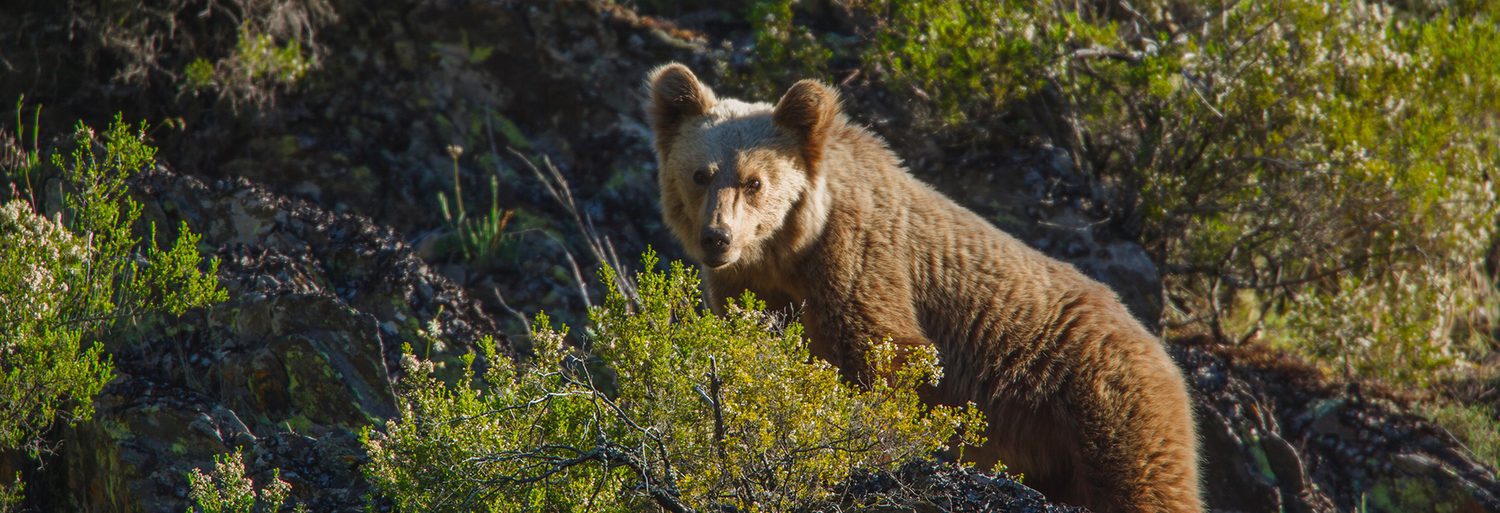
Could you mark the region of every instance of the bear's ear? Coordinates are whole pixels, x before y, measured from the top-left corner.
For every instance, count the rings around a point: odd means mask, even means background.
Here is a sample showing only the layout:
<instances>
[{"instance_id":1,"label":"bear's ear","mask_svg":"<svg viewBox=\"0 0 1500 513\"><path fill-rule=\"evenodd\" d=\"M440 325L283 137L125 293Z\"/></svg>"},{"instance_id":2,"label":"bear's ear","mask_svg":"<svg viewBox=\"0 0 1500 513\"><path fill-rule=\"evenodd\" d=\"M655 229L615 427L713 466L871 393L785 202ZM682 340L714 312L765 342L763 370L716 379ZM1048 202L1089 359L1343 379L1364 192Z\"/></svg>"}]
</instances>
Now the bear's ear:
<instances>
[{"instance_id":1,"label":"bear's ear","mask_svg":"<svg viewBox=\"0 0 1500 513\"><path fill-rule=\"evenodd\" d=\"M816 171L821 160L828 137L834 126L840 110L838 92L816 80L802 80L793 85L778 102L773 111L773 123L796 137L811 173Z\"/></svg>"},{"instance_id":2,"label":"bear's ear","mask_svg":"<svg viewBox=\"0 0 1500 513\"><path fill-rule=\"evenodd\" d=\"M648 112L659 152L663 154L668 142L673 138L682 122L688 119L706 114L716 103L716 98L711 90L699 82L697 78L686 66L674 62L659 67L648 73L647 86L650 92L651 102Z\"/></svg>"}]
</instances>

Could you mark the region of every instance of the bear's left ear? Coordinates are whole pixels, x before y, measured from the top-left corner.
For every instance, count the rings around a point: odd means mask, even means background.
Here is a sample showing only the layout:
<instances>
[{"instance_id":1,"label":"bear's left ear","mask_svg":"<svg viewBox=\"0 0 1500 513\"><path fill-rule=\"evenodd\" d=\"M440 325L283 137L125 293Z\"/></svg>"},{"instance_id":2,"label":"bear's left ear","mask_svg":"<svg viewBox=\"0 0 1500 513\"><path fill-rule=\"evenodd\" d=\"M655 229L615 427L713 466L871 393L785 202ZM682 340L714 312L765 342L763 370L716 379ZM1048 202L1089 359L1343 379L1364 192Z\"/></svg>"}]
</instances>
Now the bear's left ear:
<instances>
[{"instance_id":1,"label":"bear's left ear","mask_svg":"<svg viewBox=\"0 0 1500 513\"><path fill-rule=\"evenodd\" d=\"M816 80L802 80L793 85L778 102L773 111L773 121L775 125L787 131L797 139L810 172L816 173L822 158L828 137L834 126L840 110L838 92Z\"/></svg>"}]
</instances>

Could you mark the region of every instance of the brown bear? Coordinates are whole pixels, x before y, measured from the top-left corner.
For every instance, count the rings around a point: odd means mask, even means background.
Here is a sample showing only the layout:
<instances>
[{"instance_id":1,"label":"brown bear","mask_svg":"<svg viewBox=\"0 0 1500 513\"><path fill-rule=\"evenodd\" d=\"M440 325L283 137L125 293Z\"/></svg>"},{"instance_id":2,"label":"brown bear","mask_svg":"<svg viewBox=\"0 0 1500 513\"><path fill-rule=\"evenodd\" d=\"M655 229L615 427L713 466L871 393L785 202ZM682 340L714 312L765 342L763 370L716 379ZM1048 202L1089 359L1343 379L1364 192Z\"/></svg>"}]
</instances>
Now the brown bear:
<instances>
[{"instance_id":1,"label":"brown bear","mask_svg":"<svg viewBox=\"0 0 1500 513\"><path fill-rule=\"evenodd\" d=\"M1130 314L1108 287L1029 247L910 175L881 138L844 118L836 91L818 81L795 83L774 106L717 97L685 66L673 63L654 69L648 77L649 111L659 163L659 181L664 221L702 268L711 306L722 311L724 298L749 290L772 307L800 306L812 353L839 366L851 380L869 379L863 355L873 342L888 338L902 344L936 344L946 372L932 399L946 404L977 403L990 421L987 443L973 459L985 465L998 459L1048 497L1103 512L1201 512L1197 441L1185 379L1158 339Z\"/></svg>"}]
</instances>

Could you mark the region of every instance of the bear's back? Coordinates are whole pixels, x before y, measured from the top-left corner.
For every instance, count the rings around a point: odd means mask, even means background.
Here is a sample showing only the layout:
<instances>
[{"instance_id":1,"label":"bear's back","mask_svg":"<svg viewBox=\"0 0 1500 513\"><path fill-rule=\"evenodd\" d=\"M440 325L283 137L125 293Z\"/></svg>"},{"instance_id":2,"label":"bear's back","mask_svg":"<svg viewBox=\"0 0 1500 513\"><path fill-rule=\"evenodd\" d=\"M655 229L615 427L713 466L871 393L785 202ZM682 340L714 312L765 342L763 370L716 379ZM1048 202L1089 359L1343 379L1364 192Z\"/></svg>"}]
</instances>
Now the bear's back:
<instances>
[{"instance_id":1,"label":"bear's back","mask_svg":"<svg viewBox=\"0 0 1500 513\"><path fill-rule=\"evenodd\" d=\"M1043 359L1159 359L1160 343L1123 305L1113 291L1070 265L1041 253L910 174L880 139L862 128L852 127L834 136L826 166L834 210L827 229L838 236L861 242L862 265L837 264L853 270L847 278L908 284L924 335L945 350L945 360L957 365L1001 361L1018 362L1006 369L979 369L959 375L992 376L994 383L972 383L971 387L996 389L1026 378ZM1130 344L1080 344L1080 333L1127 333ZM852 249L841 248L844 258Z\"/></svg>"}]
</instances>

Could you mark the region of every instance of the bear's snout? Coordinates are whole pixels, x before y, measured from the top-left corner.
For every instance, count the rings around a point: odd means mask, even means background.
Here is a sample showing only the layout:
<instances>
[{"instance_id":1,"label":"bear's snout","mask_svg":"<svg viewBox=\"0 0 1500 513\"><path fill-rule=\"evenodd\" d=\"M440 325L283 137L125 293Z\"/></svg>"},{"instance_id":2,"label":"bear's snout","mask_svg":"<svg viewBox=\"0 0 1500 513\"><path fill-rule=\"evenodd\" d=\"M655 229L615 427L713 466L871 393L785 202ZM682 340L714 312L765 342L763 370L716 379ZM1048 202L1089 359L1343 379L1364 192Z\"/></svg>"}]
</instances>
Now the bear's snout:
<instances>
[{"instance_id":1,"label":"bear's snout","mask_svg":"<svg viewBox=\"0 0 1500 513\"><path fill-rule=\"evenodd\" d=\"M730 235L727 230L720 228L705 228L701 235L702 243L705 250L714 251L724 251L730 246Z\"/></svg>"},{"instance_id":2,"label":"bear's snout","mask_svg":"<svg viewBox=\"0 0 1500 513\"><path fill-rule=\"evenodd\" d=\"M722 228L706 227L700 234L701 243L705 256L706 263L716 267L728 263L731 243L731 237L728 230Z\"/></svg>"}]
</instances>

